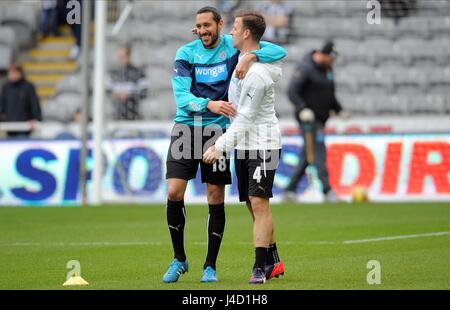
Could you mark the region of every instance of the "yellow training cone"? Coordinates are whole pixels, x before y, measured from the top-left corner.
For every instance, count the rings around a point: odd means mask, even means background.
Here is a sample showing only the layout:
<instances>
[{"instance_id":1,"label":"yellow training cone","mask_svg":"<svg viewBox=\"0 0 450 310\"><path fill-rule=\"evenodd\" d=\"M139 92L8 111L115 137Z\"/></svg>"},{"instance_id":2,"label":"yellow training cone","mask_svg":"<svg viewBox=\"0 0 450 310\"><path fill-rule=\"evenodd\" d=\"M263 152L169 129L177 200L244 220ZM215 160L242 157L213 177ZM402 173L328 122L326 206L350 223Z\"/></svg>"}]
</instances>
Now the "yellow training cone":
<instances>
[{"instance_id":1,"label":"yellow training cone","mask_svg":"<svg viewBox=\"0 0 450 310\"><path fill-rule=\"evenodd\" d=\"M62 285L65 286L71 286L84 285L88 285L89 283L83 279L83 278L79 276L74 276L76 277L71 277Z\"/></svg>"}]
</instances>

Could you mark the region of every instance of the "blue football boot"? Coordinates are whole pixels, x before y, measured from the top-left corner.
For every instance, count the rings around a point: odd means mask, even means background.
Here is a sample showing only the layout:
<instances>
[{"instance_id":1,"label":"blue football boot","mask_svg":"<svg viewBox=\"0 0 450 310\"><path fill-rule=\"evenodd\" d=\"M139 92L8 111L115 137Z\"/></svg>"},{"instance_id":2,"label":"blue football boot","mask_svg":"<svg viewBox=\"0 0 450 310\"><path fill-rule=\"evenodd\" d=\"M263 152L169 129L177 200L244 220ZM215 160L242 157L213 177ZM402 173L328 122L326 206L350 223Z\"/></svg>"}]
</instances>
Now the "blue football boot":
<instances>
[{"instance_id":1,"label":"blue football boot","mask_svg":"<svg viewBox=\"0 0 450 310\"><path fill-rule=\"evenodd\" d=\"M218 281L217 274L215 270L209 266L208 266L204 269L203 274L201 280L201 282L205 283L208 282L216 282Z\"/></svg>"},{"instance_id":2,"label":"blue football boot","mask_svg":"<svg viewBox=\"0 0 450 310\"><path fill-rule=\"evenodd\" d=\"M175 258L171 263L168 270L164 275L163 277L163 281L164 283L168 283L177 282L181 274L183 274L188 271L188 261L182 262L179 261Z\"/></svg>"}]
</instances>

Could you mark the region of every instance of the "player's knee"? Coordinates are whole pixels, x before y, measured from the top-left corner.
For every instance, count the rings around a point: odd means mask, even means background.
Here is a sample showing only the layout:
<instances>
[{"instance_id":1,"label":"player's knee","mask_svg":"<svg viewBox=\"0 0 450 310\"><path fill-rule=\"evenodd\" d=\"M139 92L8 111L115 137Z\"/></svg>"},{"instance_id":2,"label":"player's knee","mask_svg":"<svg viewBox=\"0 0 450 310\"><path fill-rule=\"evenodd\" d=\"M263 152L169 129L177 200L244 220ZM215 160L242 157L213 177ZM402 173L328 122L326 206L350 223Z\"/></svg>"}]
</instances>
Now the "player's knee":
<instances>
[{"instance_id":1,"label":"player's knee","mask_svg":"<svg viewBox=\"0 0 450 310\"><path fill-rule=\"evenodd\" d=\"M211 204L220 204L224 202L224 189L215 186L207 189L207 195L208 203Z\"/></svg>"},{"instance_id":2,"label":"player's knee","mask_svg":"<svg viewBox=\"0 0 450 310\"><path fill-rule=\"evenodd\" d=\"M208 197L208 204L215 205L222 204L224 201L224 196L216 193L209 196Z\"/></svg>"},{"instance_id":3,"label":"player's knee","mask_svg":"<svg viewBox=\"0 0 450 310\"><path fill-rule=\"evenodd\" d=\"M169 186L168 189L168 200L173 201L180 201L184 199L184 191L183 191L178 188L174 186Z\"/></svg>"},{"instance_id":4,"label":"player's knee","mask_svg":"<svg viewBox=\"0 0 450 310\"><path fill-rule=\"evenodd\" d=\"M255 216L263 215L269 212L269 207L267 199L259 197L251 196L250 199L251 208Z\"/></svg>"}]
</instances>

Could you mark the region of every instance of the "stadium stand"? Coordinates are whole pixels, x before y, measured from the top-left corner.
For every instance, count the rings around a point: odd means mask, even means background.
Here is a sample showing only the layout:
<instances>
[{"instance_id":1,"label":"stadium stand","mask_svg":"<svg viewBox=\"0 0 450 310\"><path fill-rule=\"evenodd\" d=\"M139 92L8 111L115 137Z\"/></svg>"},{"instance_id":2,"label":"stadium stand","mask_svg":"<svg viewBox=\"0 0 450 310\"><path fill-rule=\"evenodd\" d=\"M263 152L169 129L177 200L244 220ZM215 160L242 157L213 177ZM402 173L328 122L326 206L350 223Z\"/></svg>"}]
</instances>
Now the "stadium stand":
<instances>
[{"instance_id":1,"label":"stadium stand","mask_svg":"<svg viewBox=\"0 0 450 310\"><path fill-rule=\"evenodd\" d=\"M25 3L6 1L2 3L0 17L0 24L3 26L8 26L12 28L14 32L14 36L15 40L20 47L30 47L33 43L33 37L36 33L37 29L38 18L38 14L37 5Z\"/></svg>"},{"instance_id":2,"label":"stadium stand","mask_svg":"<svg viewBox=\"0 0 450 310\"><path fill-rule=\"evenodd\" d=\"M286 96L286 91L293 68L299 57L315 47L319 47L325 39L332 38L336 41L340 56L335 68L338 86L337 90L344 106L356 114L367 115L382 114L405 115L412 113L445 113L449 105L447 91L450 86L446 67L450 57L449 41L450 31L448 13L450 9L450 3L443 1L417 0L408 17L403 18L396 24L392 18L382 16L382 25L369 25L366 20L368 9L364 0L350 1L300 1L289 2L295 11L292 26L292 43L285 46L289 53L284 68L284 78L278 87L278 112L281 118L291 118L292 107ZM160 71L155 67L170 68L175 49L190 37L188 31L193 14L186 14L184 10L167 10L167 6L155 6L151 14L143 14L150 4L142 5L134 8L131 23L147 23L149 31L140 37L136 35L131 38L136 42L146 42L136 49L145 51L140 55L149 55L148 51L152 50L159 55L157 63L152 59L141 61L146 66L149 76L164 76L164 70ZM176 26L164 28L167 32L172 34L156 51L152 46L165 35L152 35L155 22L154 15L157 20L176 18L181 20ZM173 103L170 84L150 78L154 92L160 92L157 99ZM195 11L195 5L188 1L186 5L187 10ZM260 1L251 1L245 5L256 8ZM161 115L155 117L159 119Z\"/></svg>"},{"instance_id":3,"label":"stadium stand","mask_svg":"<svg viewBox=\"0 0 450 310\"><path fill-rule=\"evenodd\" d=\"M444 1L417 1L417 6L408 17L402 18L397 26L392 19L382 16L382 25L369 25L366 21L366 15L368 11L365 7L366 1L341 1L335 10L327 8L329 1L296 1L296 11L294 24L296 35L293 45L299 46L311 38L334 38L340 55L335 67L338 95L344 106L356 114L394 114L407 115L411 113L445 113L449 96L442 92L450 86L445 65L448 64L449 48L448 36L450 32L448 25L448 12L450 4ZM306 14L301 13L303 8L307 10ZM310 14L312 6L315 14ZM286 90L282 86L281 93Z\"/></svg>"},{"instance_id":4,"label":"stadium stand","mask_svg":"<svg viewBox=\"0 0 450 310\"><path fill-rule=\"evenodd\" d=\"M324 40L331 38L335 41L339 56L335 68L338 95L344 107L357 115L374 115L381 114L408 115L412 113L441 114L450 112L450 2L438 0L414 0L409 13L397 22L384 14L381 25L369 25L366 19L368 11L365 0L344 1L316 0L298 0L289 3L293 9L290 43L284 46L288 52L284 68L284 78L278 86L278 113L281 118L292 118L293 107L285 94L295 65L306 52L321 46ZM132 44L132 62L144 68L150 82L150 95L142 104L143 118L159 120L170 119L176 110L171 89L171 68L176 49L195 37L191 34L196 10L204 5L216 5L214 1L135 1L131 14L117 36L107 36L107 50L113 50L124 41ZM0 8L0 71L5 70L9 62L20 50L29 79L35 83L44 105L44 118L66 121L68 117L66 113L50 106L61 104L67 93L73 103L78 96L77 81L78 62L69 59L69 51L74 39L69 31L63 29L61 37L48 37L42 40L36 40L39 5L37 1L1 1ZM127 4L126 0L110 1L120 13ZM244 1L243 7L255 8L263 1ZM109 66L115 62L114 53L107 53L106 59ZM115 20L109 18L108 34L112 28Z\"/></svg>"},{"instance_id":5,"label":"stadium stand","mask_svg":"<svg viewBox=\"0 0 450 310\"><path fill-rule=\"evenodd\" d=\"M10 47L2 45L0 45L0 70L2 70L6 71L13 58L12 55L12 50Z\"/></svg>"}]
</instances>

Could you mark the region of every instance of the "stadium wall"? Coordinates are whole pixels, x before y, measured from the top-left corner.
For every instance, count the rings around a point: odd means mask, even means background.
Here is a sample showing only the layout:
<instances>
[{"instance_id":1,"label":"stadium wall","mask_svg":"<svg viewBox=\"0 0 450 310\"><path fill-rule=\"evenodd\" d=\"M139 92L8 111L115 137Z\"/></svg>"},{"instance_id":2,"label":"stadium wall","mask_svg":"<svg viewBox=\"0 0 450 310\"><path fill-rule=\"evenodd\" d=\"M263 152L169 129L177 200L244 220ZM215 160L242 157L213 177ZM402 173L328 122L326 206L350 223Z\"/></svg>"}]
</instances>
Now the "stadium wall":
<instances>
[{"instance_id":1,"label":"stadium wall","mask_svg":"<svg viewBox=\"0 0 450 310\"><path fill-rule=\"evenodd\" d=\"M326 139L328 151L328 164L331 184L338 194L345 199L349 199L353 186L362 185L368 188L370 200L381 202L424 201L450 201L450 134L384 134L356 135L329 135ZM72 206L80 203L80 188L78 182L79 142L75 140L59 141L52 140L46 141L0 141L0 154L2 154L2 169L0 177L0 206ZM104 142L105 170L102 195L105 202L118 203L165 203L167 186L165 180L165 161L169 138L158 139L118 139ZM281 163L276 175L274 187L274 202L278 202L293 170L299 159L302 141L299 137L285 136L283 140L283 150ZM322 202L321 187L313 166L296 189L302 202ZM204 187L198 178L190 182L186 194L186 202L206 202ZM227 202L238 202L236 183L227 187ZM88 169L92 168L92 161L89 156ZM92 184L88 182L88 191L92 192Z\"/></svg>"}]
</instances>

